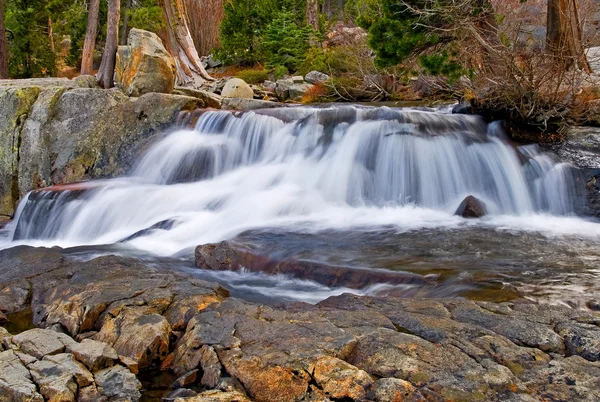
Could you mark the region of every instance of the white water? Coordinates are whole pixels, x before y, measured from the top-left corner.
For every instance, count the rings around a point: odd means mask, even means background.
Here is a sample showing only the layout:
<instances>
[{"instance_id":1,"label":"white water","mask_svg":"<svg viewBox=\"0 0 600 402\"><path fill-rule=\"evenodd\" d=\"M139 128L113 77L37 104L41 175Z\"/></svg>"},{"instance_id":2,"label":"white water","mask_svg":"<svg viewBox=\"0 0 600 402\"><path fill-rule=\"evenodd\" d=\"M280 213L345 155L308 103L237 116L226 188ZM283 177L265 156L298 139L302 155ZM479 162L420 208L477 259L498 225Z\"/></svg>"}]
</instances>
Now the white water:
<instances>
[{"instance_id":1,"label":"white water","mask_svg":"<svg viewBox=\"0 0 600 402\"><path fill-rule=\"evenodd\" d=\"M207 112L200 117L195 130L177 130L155 145L137 165L131 177L105 181L79 195L71 192L34 194L22 203L9 229L14 240L1 246L21 244L73 246L116 243L160 222L169 221L169 229L156 229L128 241L131 246L159 255L171 255L200 244L228 239L248 229L275 227L291 227L297 231L358 228L362 230L391 225L402 231L426 228L451 228L467 225L490 225L509 230L533 230L555 235L567 234L600 236L600 225L573 216L578 201L571 166L556 163L533 147L524 147L518 152L504 141L497 125L486 126L478 117L384 108L362 108L345 107L324 109L303 108L271 111L276 117L250 112L237 117L228 112ZM486 202L489 216L480 221L468 221L452 214L466 195L473 195Z\"/></svg>"}]
</instances>

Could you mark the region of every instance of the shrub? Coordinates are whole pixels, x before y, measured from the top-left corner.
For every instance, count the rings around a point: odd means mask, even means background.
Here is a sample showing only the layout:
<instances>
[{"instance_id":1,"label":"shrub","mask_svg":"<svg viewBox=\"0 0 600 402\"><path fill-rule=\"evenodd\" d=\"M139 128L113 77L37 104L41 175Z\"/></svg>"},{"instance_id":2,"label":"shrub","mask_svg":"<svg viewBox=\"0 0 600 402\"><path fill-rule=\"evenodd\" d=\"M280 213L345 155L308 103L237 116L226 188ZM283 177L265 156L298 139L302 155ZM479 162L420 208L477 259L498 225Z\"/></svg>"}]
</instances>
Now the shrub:
<instances>
[{"instance_id":1,"label":"shrub","mask_svg":"<svg viewBox=\"0 0 600 402\"><path fill-rule=\"evenodd\" d=\"M245 81L246 83L251 84L258 84L263 82L268 79L268 75L267 71L263 70L247 69L248 70L243 70L237 73L236 77L241 79Z\"/></svg>"},{"instance_id":2,"label":"shrub","mask_svg":"<svg viewBox=\"0 0 600 402\"><path fill-rule=\"evenodd\" d=\"M279 66L285 66L288 70L295 71L300 63L305 59L310 46L309 42L314 31L308 26L299 26L294 20L294 14L287 11L282 11L276 17L267 27L264 40L267 64L272 67Z\"/></svg>"}]
</instances>

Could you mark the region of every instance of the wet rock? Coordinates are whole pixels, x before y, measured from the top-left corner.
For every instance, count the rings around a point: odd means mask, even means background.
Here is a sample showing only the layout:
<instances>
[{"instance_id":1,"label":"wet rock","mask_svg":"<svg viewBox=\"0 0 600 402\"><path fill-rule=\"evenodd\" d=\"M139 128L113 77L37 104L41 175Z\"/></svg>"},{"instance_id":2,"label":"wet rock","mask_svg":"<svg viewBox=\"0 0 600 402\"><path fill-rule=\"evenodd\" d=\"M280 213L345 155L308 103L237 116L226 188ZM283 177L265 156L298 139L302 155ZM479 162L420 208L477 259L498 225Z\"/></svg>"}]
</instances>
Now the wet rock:
<instances>
[{"instance_id":1,"label":"wet rock","mask_svg":"<svg viewBox=\"0 0 600 402\"><path fill-rule=\"evenodd\" d=\"M114 366L95 373L95 378L99 392L103 395L109 398L122 398L126 400L137 401L141 396L139 391L142 387L135 375L125 368L121 366Z\"/></svg>"},{"instance_id":2,"label":"wet rock","mask_svg":"<svg viewBox=\"0 0 600 402\"><path fill-rule=\"evenodd\" d=\"M51 330L41 329L33 329L17 335L12 338L12 343L18 347L23 352L39 359L41 359L45 356L61 353L69 346L74 345L76 342L68 336Z\"/></svg>"},{"instance_id":3,"label":"wet rock","mask_svg":"<svg viewBox=\"0 0 600 402\"><path fill-rule=\"evenodd\" d=\"M487 214L487 211L485 203L473 196L469 196L464 199L456 210L455 215L461 216L465 218L479 218Z\"/></svg>"},{"instance_id":4,"label":"wet rock","mask_svg":"<svg viewBox=\"0 0 600 402\"><path fill-rule=\"evenodd\" d=\"M164 93L171 93L174 89L176 74L176 68L174 59L167 51L163 45L161 39L154 33L134 28L130 30L126 46L119 46L116 55L116 85L129 96L138 97L144 94L153 92Z\"/></svg>"},{"instance_id":5,"label":"wet rock","mask_svg":"<svg viewBox=\"0 0 600 402\"><path fill-rule=\"evenodd\" d=\"M44 398L37 391L36 385L32 382L30 372L12 350L8 350L0 353L0 401L5 402L43 402Z\"/></svg>"},{"instance_id":6,"label":"wet rock","mask_svg":"<svg viewBox=\"0 0 600 402\"><path fill-rule=\"evenodd\" d=\"M174 399L174 402L250 402L250 400L242 393L234 391L232 392L225 392L217 390L213 390L209 391L206 391L202 393L195 396L178 398Z\"/></svg>"},{"instance_id":7,"label":"wet rock","mask_svg":"<svg viewBox=\"0 0 600 402\"><path fill-rule=\"evenodd\" d=\"M109 367L113 366L119 357L114 349L109 345L105 343L89 339L85 339L80 343L70 345L67 349L67 351L73 354L77 360L83 363L87 368L93 372Z\"/></svg>"},{"instance_id":8,"label":"wet rock","mask_svg":"<svg viewBox=\"0 0 600 402\"><path fill-rule=\"evenodd\" d=\"M474 112L471 103L466 101L461 101L461 102L455 105L452 109L452 113L455 114L464 114L469 115L474 114Z\"/></svg>"},{"instance_id":9,"label":"wet rock","mask_svg":"<svg viewBox=\"0 0 600 402\"><path fill-rule=\"evenodd\" d=\"M204 90L191 88L181 87L176 87L172 94L188 96L193 97L199 99L202 103L202 107L220 109L223 101L224 100L222 96Z\"/></svg>"},{"instance_id":10,"label":"wet rock","mask_svg":"<svg viewBox=\"0 0 600 402\"><path fill-rule=\"evenodd\" d=\"M0 311L0 325L6 324L5 323L9 320L8 319L5 314Z\"/></svg>"},{"instance_id":11,"label":"wet rock","mask_svg":"<svg viewBox=\"0 0 600 402\"><path fill-rule=\"evenodd\" d=\"M245 98L252 99L254 96L254 92L250 86L243 80L239 78L230 78L227 82L221 92L221 96L224 98Z\"/></svg>"},{"instance_id":12,"label":"wet rock","mask_svg":"<svg viewBox=\"0 0 600 402\"><path fill-rule=\"evenodd\" d=\"M314 70L308 73L307 73L305 77L305 81L312 84L319 84L327 82L330 78L327 74L317 71Z\"/></svg>"},{"instance_id":13,"label":"wet rock","mask_svg":"<svg viewBox=\"0 0 600 402\"><path fill-rule=\"evenodd\" d=\"M426 400L420 392L410 382L395 378L383 378L376 381L371 391L371 397L377 402L387 402L391 401L396 402L423 402Z\"/></svg>"},{"instance_id":14,"label":"wet rock","mask_svg":"<svg viewBox=\"0 0 600 402\"><path fill-rule=\"evenodd\" d=\"M267 256L258 254L247 248L226 241L216 244L208 244L197 247L195 253L197 266L203 269L236 271L242 267L250 271L271 274L285 274L299 278L312 280L330 287L339 286L360 289L375 283L404 284L421 284L425 281L422 276L406 272L372 269L365 269L345 267L338 267L314 262L290 260L272 260Z\"/></svg>"},{"instance_id":15,"label":"wet rock","mask_svg":"<svg viewBox=\"0 0 600 402\"><path fill-rule=\"evenodd\" d=\"M329 398L338 399L348 398L354 400L362 400L366 398L367 391L375 380L366 372L357 368L342 360L331 357L325 357L318 360L314 366L312 375L318 385Z\"/></svg>"},{"instance_id":16,"label":"wet rock","mask_svg":"<svg viewBox=\"0 0 600 402\"><path fill-rule=\"evenodd\" d=\"M266 109L279 107L283 106L282 104L275 102L264 100L253 99L235 98L225 98L222 104L222 108L226 110L239 110L244 111Z\"/></svg>"}]
</instances>

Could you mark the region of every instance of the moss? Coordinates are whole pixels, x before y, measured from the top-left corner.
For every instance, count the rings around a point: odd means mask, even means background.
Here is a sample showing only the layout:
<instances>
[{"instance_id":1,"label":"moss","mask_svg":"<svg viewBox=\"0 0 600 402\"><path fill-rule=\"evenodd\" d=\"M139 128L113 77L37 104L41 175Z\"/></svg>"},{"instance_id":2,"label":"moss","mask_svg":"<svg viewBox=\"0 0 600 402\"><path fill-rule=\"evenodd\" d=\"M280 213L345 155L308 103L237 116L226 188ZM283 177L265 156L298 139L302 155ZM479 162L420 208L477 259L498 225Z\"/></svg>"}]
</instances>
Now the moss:
<instances>
[{"instance_id":1,"label":"moss","mask_svg":"<svg viewBox=\"0 0 600 402\"><path fill-rule=\"evenodd\" d=\"M412 373L409 376L409 381L414 384L417 385L421 385L426 383L430 381L432 377L429 373L418 371L416 372Z\"/></svg>"},{"instance_id":2,"label":"moss","mask_svg":"<svg viewBox=\"0 0 600 402\"><path fill-rule=\"evenodd\" d=\"M504 365L516 376L520 376L525 372L525 368L521 365L515 362L509 362Z\"/></svg>"}]
</instances>

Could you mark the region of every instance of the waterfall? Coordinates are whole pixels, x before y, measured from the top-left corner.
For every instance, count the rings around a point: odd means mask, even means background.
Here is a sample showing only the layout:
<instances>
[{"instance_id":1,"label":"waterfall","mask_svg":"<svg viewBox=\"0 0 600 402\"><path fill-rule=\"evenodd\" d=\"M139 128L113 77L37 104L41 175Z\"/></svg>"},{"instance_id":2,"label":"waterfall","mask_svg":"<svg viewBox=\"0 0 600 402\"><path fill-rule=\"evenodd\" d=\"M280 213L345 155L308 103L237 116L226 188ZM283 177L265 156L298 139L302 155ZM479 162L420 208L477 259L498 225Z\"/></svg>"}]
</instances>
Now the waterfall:
<instances>
[{"instance_id":1,"label":"waterfall","mask_svg":"<svg viewBox=\"0 0 600 402\"><path fill-rule=\"evenodd\" d=\"M576 212L579 200L574 168L557 162L534 146L513 147L505 140L500 124L487 125L477 116L454 115L437 111L345 106L321 108L285 108L243 113L209 111L200 115L195 128L175 131L154 145L137 164L129 177L99 182L90 189L33 192L22 202L11 227L13 240L65 245L114 243L125 241L138 248L165 255L202 243L230 238L247 229L287 225L299 228L343 227L395 224L407 228L461 223L462 219L452 215L464 197L472 195L484 201L491 216L517 216L535 214L569 215Z\"/></svg>"}]
</instances>

